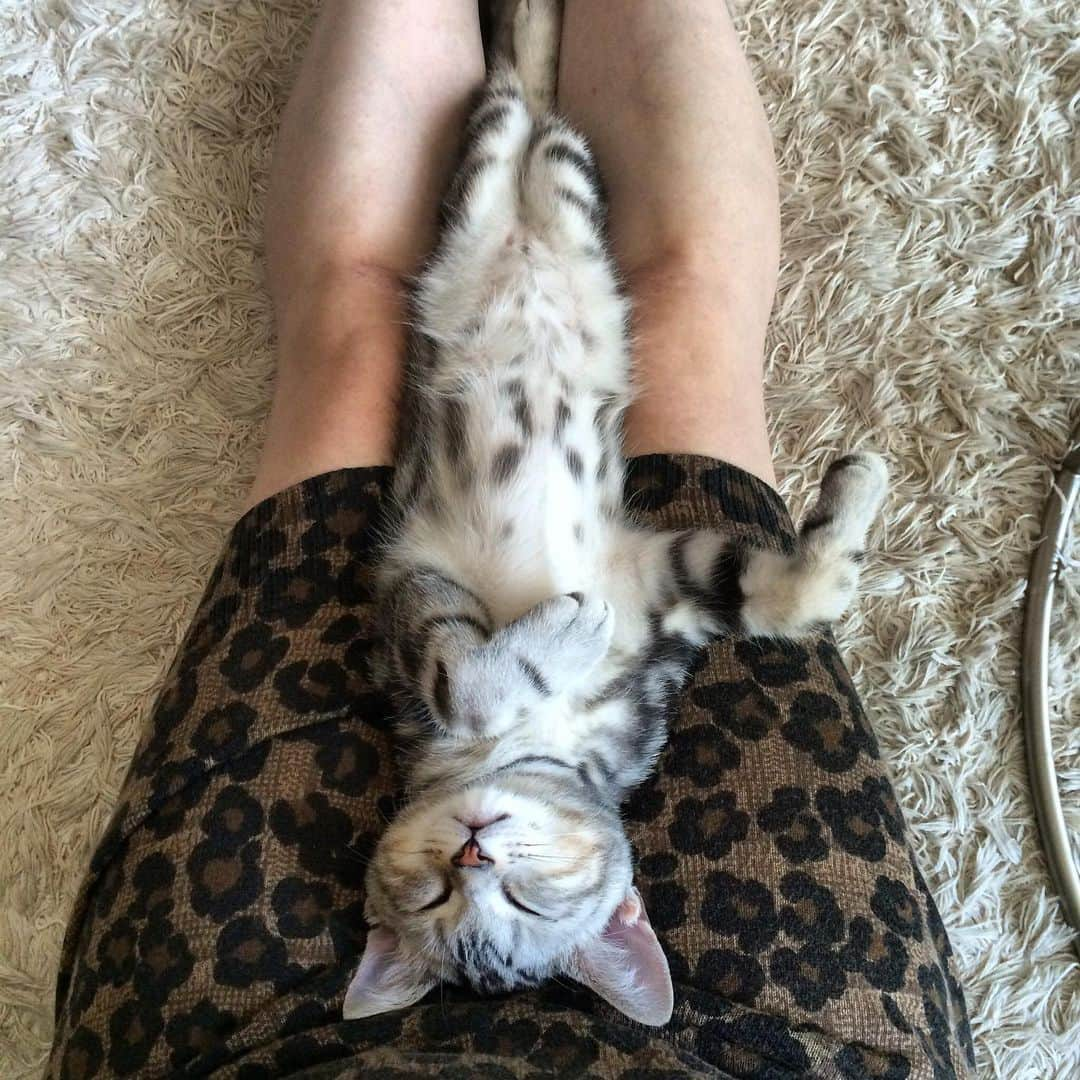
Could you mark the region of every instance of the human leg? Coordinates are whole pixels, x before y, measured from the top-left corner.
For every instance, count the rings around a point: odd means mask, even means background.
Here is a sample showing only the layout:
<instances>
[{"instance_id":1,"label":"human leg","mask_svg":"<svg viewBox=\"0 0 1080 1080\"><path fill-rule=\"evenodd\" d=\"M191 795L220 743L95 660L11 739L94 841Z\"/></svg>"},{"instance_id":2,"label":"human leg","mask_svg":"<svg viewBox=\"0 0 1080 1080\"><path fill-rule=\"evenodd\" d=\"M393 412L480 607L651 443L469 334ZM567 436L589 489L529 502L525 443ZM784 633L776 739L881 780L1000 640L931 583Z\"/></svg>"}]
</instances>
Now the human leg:
<instances>
[{"instance_id":1,"label":"human leg","mask_svg":"<svg viewBox=\"0 0 1080 1080\"><path fill-rule=\"evenodd\" d=\"M434 240L439 199L451 171L470 96L483 80L484 63L475 1L447 0L419 5L365 0L325 0L283 120L272 171L266 223L268 275L278 334L277 384L263 452L248 505L301 480L335 468L391 462L405 323L403 280L415 271Z\"/></svg>"},{"instance_id":2,"label":"human leg","mask_svg":"<svg viewBox=\"0 0 1080 1080\"><path fill-rule=\"evenodd\" d=\"M459 0L413 6L371 0L326 0L281 131L267 215L268 274L279 336L278 385L265 448L248 511L232 534L149 722L71 919L57 994L57 1028L49 1075L76 1077L208 1071L282 1035L298 1045L267 1050L278 1066L312 1059L307 1032L337 1009L364 938L360 892L367 846L383 823L393 788L389 706L372 681L368 652L377 635L370 581L381 503L389 484L389 469L339 467L389 464L402 334L402 283L431 243L440 190L449 170L468 97L484 73L474 4Z\"/></svg>"},{"instance_id":3,"label":"human leg","mask_svg":"<svg viewBox=\"0 0 1080 1080\"><path fill-rule=\"evenodd\" d=\"M772 484L773 474L761 391L764 339L776 282L779 244L778 199L771 140L761 103L725 6L712 0L689 0L676 4L642 3L637 0L565 0L559 88L560 106L589 139L608 189L612 238L616 258L630 285L635 312L636 370L640 393L627 418L626 434L629 453L685 451L710 454L745 468Z\"/></svg>"},{"instance_id":4,"label":"human leg","mask_svg":"<svg viewBox=\"0 0 1080 1080\"><path fill-rule=\"evenodd\" d=\"M963 1000L941 919L912 856L902 817L857 695L830 636L805 642L719 641L709 646L673 714L670 743L654 775L626 808L638 859L638 883L672 966L677 1002L672 1034L677 1043L735 1075L948 1076L966 1072L970 1042ZM561 106L590 140L607 185L613 248L634 300L639 399L626 419L629 452L667 451L631 460L628 495L648 523L659 528L720 527L755 543L783 548L793 536L783 505L764 483L773 477L762 396L762 356L778 261L778 204L771 142L760 101L724 5L708 0L663 4L616 0L566 0L559 89Z\"/></svg>"}]
</instances>

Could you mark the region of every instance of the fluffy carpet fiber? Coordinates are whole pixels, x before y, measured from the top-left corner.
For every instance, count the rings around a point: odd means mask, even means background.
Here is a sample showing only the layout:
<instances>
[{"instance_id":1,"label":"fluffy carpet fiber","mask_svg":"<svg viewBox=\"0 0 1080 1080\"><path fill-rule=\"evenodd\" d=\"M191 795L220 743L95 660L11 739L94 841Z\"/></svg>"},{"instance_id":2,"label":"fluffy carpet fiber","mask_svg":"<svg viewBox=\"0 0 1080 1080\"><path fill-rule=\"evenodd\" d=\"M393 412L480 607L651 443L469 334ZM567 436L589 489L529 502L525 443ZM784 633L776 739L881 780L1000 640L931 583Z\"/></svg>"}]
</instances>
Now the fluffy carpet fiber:
<instances>
[{"instance_id":1,"label":"fluffy carpet fiber","mask_svg":"<svg viewBox=\"0 0 1080 1080\"><path fill-rule=\"evenodd\" d=\"M983 1075L1035 1078L1076 1076L1080 1065L1080 972L1048 884L1029 805L1018 713L1019 634L1026 570L1051 477L1077 415L1080 200L1073 152L1080 71L1074 3L1062 0L754 0L737 12L773 125L784 188L785 265L770 344L769 401L783 491L797 510L828 456L843 447L875 446L889 458L896 479L860 608L842 630L843 643L890 762L918 849L961 960ZM253 470L272 375L269 312L261 284L260 209L275 124L314 3L286 0L0 0L0 941L0 1076L36 1075L50 1039L52 990L63 927L91 848L104 829L139 729ZM1058 756L1074 832L1080 834L1080 741L1077 731L1080 584L1074 571L1059 590L1052 669Z\"/></svg>"}]
</instances>

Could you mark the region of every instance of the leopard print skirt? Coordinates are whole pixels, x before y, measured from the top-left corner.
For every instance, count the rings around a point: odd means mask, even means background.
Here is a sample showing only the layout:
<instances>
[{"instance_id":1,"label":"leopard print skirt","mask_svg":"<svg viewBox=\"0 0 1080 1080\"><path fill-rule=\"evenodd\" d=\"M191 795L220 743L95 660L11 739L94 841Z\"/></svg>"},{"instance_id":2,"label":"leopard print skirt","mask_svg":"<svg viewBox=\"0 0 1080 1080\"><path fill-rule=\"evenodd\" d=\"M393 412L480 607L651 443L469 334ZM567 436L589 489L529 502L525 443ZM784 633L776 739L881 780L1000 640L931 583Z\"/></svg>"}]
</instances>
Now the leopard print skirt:
<instances>
[{"instance_id":1,"label":"leopard print skirt","mask_svg":"<svg viewBox=\"0 0 1080 1080\"><path fill-rule=\"evenodd\" d=\"M943 1078L969 1075L973 1053L964 1003L941 919L907 842L905 825L853 684L829 636L802 644L720 640L703 651L672 719L672 738L655 774L625 807L640 887L670 963L676 990L674 1019L659 1031L632 1024L580 987L555 983L542 990L487 1001L448 986L407 1010L359 1021L341 1021L343 994L363 946L362 890L366 860L397 800L391 708L372 672L379 651L372 595L376 535L392 472L388 468L342 470L306 481L258 505L236 524L133 759L114 818L96 853L69 927L57 990L57 1025L50 1077L217 1075L252 1080L287 1075L389 1077L746 1077ZM631 461L627 497L639 518L662 529L722 524L776 549L792 543L792 523L773 489L736 468L696 456L649 456Z\"/></svg>"}]
</instances>

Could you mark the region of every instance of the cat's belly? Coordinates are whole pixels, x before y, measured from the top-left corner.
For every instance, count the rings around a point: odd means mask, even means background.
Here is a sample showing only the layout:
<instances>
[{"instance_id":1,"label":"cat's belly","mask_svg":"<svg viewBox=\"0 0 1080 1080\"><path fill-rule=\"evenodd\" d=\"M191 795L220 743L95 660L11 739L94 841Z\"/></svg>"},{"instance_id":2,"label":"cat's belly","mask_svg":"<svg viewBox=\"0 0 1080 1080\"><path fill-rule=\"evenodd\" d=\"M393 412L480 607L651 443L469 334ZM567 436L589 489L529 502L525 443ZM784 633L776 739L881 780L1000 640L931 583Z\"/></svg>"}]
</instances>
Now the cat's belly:
<instances>
[{"instance_id":1,"label":"cat's belly","mask_svg":"<svg viewBox=\"0 0 1080 1080\"><path fill-rule=\"evenodd\" d=\"M599 513L594 492L571 474L562 460L541 446L525 448L519 476L507 483L480 485L461 502L455 520L447 521L441 541L444 560L453 568L451 575L482 598L499 626L506 624L541 601L557 594L594 589L603 576L608 526Z\"/></svg>"},{"instance_id":2,"label":"cat's belly","mask_svg":"<svg viewBox=\"0 0 1080 1080\"><path fill-rule=\"evenodd\" d=\"M578 267L535 241L520 248L512 245L493 257L473 295L454 311L460 320L471 309L476 315L460 333L444 339L428 391L431 417L426 500L417 501L413 550L482 598L499 626L506 624L543 600L562 593L594 590L609 550L608 531L620 510L622 468L618 451L618 414L628 392L627 363L621 314L624 310L605 263Z\"/></svg>"}]
</instances>

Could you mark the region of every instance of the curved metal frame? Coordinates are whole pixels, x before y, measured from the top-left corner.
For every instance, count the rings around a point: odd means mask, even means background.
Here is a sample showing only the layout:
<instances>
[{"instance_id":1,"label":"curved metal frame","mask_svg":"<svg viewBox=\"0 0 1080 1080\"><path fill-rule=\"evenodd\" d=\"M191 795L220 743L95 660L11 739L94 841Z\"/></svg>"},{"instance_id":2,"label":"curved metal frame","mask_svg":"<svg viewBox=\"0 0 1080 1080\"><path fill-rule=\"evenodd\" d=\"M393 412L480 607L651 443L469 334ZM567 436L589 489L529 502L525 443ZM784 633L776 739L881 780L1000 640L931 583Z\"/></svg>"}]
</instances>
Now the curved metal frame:
<instances>
[{"instance_id":1,"label":"curved metal frame","mask_svg":"<svg viewBox=\"0 0 1080 1080\"><path fill-rule=\"evenodd\" d=\"M1075 932L1073 944L1080 957L1080 874L1073 860L1057 782L1051 737L1048 704L1048 656L1051 610L1056 578L1062 566L1061 552L1066 540L1073 508L1080 493L1080 433L1080 428L1073 433L1071 447L1063 463L1046 506L1042 537L1033 555L1030 572L1023 635L1022 691L1026 748L1031 789L1044 851L1067 920Z\"/></svg>"}]
</instances>

